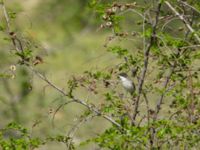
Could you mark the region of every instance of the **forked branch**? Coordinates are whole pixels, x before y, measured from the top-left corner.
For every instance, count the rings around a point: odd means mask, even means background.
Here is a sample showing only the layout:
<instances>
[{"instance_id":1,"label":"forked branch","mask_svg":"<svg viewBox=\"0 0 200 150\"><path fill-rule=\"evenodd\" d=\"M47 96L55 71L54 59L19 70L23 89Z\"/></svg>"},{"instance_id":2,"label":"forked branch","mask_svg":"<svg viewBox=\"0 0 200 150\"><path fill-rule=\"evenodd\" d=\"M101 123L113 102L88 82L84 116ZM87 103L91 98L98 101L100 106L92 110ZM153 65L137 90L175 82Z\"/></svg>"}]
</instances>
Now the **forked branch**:
<instances>
[{"instance_id":1,"label":"forked branch","mask_svg":"<svg viewBox=\"0 0 200 150\"><path fill-rule=\"evenodd\" d=\"M175 15L179 17L180 20L182 20L191 33L194 34L195 37L199 44L200 42L200 38L193 28L191 27L189 22L184 18L184 16L179 13L168 1L165 1L165 4L173 11Z\"/></svg>"}]
</instances>

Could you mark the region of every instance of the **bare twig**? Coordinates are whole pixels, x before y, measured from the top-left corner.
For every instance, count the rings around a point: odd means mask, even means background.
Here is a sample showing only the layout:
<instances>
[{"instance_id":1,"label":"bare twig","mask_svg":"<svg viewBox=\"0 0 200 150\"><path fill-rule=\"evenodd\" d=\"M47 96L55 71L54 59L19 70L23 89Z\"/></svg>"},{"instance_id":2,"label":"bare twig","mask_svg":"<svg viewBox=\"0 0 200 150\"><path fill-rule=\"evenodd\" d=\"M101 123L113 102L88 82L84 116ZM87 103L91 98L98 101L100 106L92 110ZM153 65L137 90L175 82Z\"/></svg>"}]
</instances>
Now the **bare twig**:
<instances>
[{"instance_id":1,"label":"bare twig","mask_svg":"<svg viewBox=\"0 0 200 150\"><path fill-rule=\"evenodd\" d=\"M153 117L153 121L154 123L157 119L158 113L160 112L161 108L161 106L163 102L164 97L167 91L167 87L171 77L174 71L174 69L176 65L176 61L175 61L173 66L171 68L169 74L168 74L164 83L163 88L165 90L161 95L157 102L157 103ZM149 131L150 131L150 137L149 141L150 139L150 145L152 150L154 148L155 138L155 132L156 132L154 127L152 126Z\"/></svg>"},{"instance_id":2,"label":"bare twig","mask_svg":"<svg viewBox=\"0 0 200 150\"><path fill-rule=\"evenodd\" d=\"M193 35L194 34L195 37L199 44L200 42L200 38L193 28L191 27L189 22L184 18L184 16L179 13L168 1L165 1L165 3L175 14L177 16L181 19L179 20L182 20L186 26L190 31Z\"/></svg>"},{"instance_id":3,"label":"bare twig","mask_svg":"<svg viewBox=\"0 0 200 150\"><path fill-rule=\"evenodd\" d=\"M168 91L167 88L169 82L172 75L174 71L175 65L176 67L176 61L173 66L172 66L168 75L167 76L165 81L163 85L163 89L165 90L161 95L157 102L157 103L154 116L153 119L155 121L156 121L158 113L160 112L161 106L163 102L164 97L167 91Z\"/></svg>"},{"instance_id":4,"label":"bare twig","mask_svg":"<svg viewBox=\"0 0 200 150\"><path fill-rule=\"evenodd\" d=\"M190 91L190 97L191 95L190 99L191 99L189 103L190 103L189 106L189 112L188 115L189 113L189 118L192 123L194 119L194 113L195 107L194 100L195 98L194 93L193 82L192 75L190 69L188 71L188 84Z\"/></svg>"},{"instance_id":5,"label":"bare twig","mask_svg":"<svg viewBox=\"0 0 200 150\"><path fill-rule=\"evenodd\" d=\"M200 46L200 45L189 45L191 46L186 46L179 48L182 49L195 48L199 48Z\"/></svg>"},{"instance_id":6,"label":"bare twig","mask_svg":"<svg viewBox=\"0 0 200 150\"><path fill-rule=\"evenodd\" d=\"M146 93L143 93L144 98L145 100L147 112L147 119L148 123L147 121L149 127L150 119L150 110L149 101L147 97Z\"/></svg>"},{"instance_id":7,"label":"bare twig","mask_svg":"<svg viewBox=\"0 0 200 150\"><path fill-rule=\"evenodd\" d=\"M76 131L80 128L81 125L94 118L96 115L91 115L89 116L85 117L87 118L81 118L81 119L77 124L73 125L73 126L69 131L67 134L67 137L70 137L70 140L67 145L67 147L68 149L71 144L72 144L72 140Z\"/></svg>"},{"instance_id":8,"label":"bare twig","mask_svg":"<svg viewBox=\"0 0 200 150\"><path fill-rule=\"evenodd\" d=\"M54 121L56 113L64 106L69 104L70 103L75 102L72 100L67 102L66 102L63 104L59 105L59 107L54 111L52 119L52 126L55 127Z\"/></svg>"},{"instance_id":9,"label":"bare twig","mask_svg":"<svg viewBox=\"0 0 200 150\"><path fill-rule=\"evenodd\" d=\"M195 11L200 14L200 11L194 7L190 5L186 2L181 0L179 0L177 1L186 6L187 6Z\"/></svg>"},{"instance_id":10,"label":"bare twig","mask_svg":"<svg viewBox=\"0 0 200 150\"><path fill-rule=\"evenodd\" d=\"M4 16L6 20L7 28L8 32L10 32L10 21L6 8L4 4L4 1L2 0L1 3L4 15Z\"/></svg>"},{"instance_id":11,"label":"bare twig","mask_svg":"<svg viewBox=\"0 0 200 150\"><path fill-rule=\"evenodd\" d=\"M178 110L173 113L169 116L169 120L172 120L174 116L182 112L182 108Z\"/></svg>"},{"instance_id":12,"label":"bare twig","mask_svg":"<svg viewBox=\"0 0 200 150\"><path fill-rule=\"evenodd\" d=\"M62 95L67 96L69 96L64 92L66 91L64 91L49 81L44 75L37 71L32 67L30 65L29 70L30 68L32 72L33 71L38 77L44 81L49 85L61 93Z\"/></svg>"},{"instance_id":13,"label":"bare twig","mask_svg":"<svg viewBox=\"0 0 200 150\"><path fill-rule=\"evenodd\" d=\"M175 20L179 20L179 18L178 17L174 17L172 18L164 23L164 24L161 29L161 31L165 31L164 30L168 24Z\"/></svg>"},{"instance_id":14,"label":"bare twig","mask_svg":"<svg viewBox=\"0 0 200 150\"><path fill-rule=\"evenodd\" d=\"M8 34L12 42L13 46L14 46L16 51L18 52L22 51L20 52L23 52L23 49L21 41L18 39L16 33L14 33L11 29L9 16L6 8L4 4L4 1L2 0L0 3L2 7L4 16L6 21L7 29ZM18 48L17 44L18 42L19 46Z\"/></svg>"},{"instance_id":15,"label":"bare twig","mask_svg":"<svg viewBox=\"0 0 200 150\"><path fill-rule=\"evenodd\" d=\"M67 134L68 136L72 137L77 130L80 126L82 124L86 122L90 119L94 118L96 115L91 115L89 116L88 116L85 118L80 119L80 120L77 124L73 125L73 126L69 131Z\"/></svg>"},{"instance_id":16,"label":"bare twig","mask_svg":"<svg viewBox=\"0 0 200 150\"><path fill-rule=\"evenodd\" d=\"M143 85L147 70L149 61L149 54L150 50L152 47L155 41L156 29L158 24L160 11L162 3L160 2L157 7L156 14L155 22L154 23L152 28L152 32L149 43L148 44L145 51L144 52L144 66L142 71L141 78L140 77L139 82L137 90L137 97L135 103L134 111L133 113L132 124L136 124L134 123L136 118L136 117L138 113L138 110L140 98L142 91Z\"/></svg>"}]
</instances>

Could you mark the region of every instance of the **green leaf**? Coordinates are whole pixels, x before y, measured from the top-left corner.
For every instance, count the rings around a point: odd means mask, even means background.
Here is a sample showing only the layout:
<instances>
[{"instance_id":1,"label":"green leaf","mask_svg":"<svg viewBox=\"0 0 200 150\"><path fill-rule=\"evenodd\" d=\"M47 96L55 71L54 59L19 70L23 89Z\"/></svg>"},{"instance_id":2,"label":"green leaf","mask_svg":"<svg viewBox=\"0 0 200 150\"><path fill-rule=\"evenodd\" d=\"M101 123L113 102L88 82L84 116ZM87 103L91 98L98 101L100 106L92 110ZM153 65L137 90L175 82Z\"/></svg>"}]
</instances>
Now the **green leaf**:
<instances>
[{"instance_id":1,"label":"green leaf","mask_svg":"<svg viewBox=\"0 0 200 150\"><path fill-rule=\"evenodd\" d=\"M149 29L146 29L144 33L144 37L150 38L152 34L152 28L147 28Z\"/></svg>"},{"instance_id":2,"label":"green leaf","mask_svg":"<svg viewBox=\"0 0 200 150\"><path fill-rule=\"evenodd\" d=\"M119 57L126 56L128 54L128 50L124 48L122 48L119 46L113 46L115 47L110 47L107 49L108 51L118 55Z\"/></svg>"}]
</instances>

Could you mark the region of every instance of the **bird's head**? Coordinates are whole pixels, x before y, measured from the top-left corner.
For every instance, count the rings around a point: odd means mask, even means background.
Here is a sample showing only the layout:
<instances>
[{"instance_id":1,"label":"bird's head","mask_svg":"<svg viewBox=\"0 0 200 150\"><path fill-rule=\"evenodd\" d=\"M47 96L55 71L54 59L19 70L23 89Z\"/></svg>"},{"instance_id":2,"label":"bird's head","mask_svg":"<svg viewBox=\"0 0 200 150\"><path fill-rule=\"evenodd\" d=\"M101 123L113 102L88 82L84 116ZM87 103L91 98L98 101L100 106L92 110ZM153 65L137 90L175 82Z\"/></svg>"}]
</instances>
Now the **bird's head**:
<instances>
[{"instance_id":1,"label":"bird's head","mask_svg":"<svg viewBox=\"0 0 200 150\"><path fill-rule=\"evenodd\" d=\"M121 77L127 78L129 76L127 74L123 72L124 73L119 73L118 76Z\"/></svg>"}]
</instances>

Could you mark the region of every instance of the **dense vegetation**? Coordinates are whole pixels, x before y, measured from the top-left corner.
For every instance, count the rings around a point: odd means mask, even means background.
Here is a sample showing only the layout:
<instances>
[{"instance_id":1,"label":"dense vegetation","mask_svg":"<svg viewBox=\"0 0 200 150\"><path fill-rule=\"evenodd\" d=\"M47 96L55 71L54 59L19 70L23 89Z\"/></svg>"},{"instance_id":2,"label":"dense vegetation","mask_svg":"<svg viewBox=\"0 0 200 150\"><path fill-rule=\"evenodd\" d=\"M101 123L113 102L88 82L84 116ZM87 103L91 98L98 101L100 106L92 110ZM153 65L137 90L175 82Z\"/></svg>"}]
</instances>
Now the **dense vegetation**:
<instances>
[{"instance_id":1,"label":"dense vegetation","mask_svg":"<svg viewBox=\"0 0 200 150\"><path fill-rule=\"evenodd\" d=\"M29 13L30 17L20 20L20 16L25 16L20 2L9 2L1 0L1 20L0 24L1 36L0 44L1 70L0 74L1 84L0 99L2 103L1 112L2 112L0 136L0 145L3 150L50 149L103 149L121 150L144 149L156 150L161 149L198 149L200 145L200 78L199 74L200 42L200 0L172 0L112 1L91 0L85 1L80 0L72 1L43 1L36 5L35 11ZM118 75L123 72L127 73L137 89L131 94L126 92L119 82Z\"/></svg>"}]
</instances>

